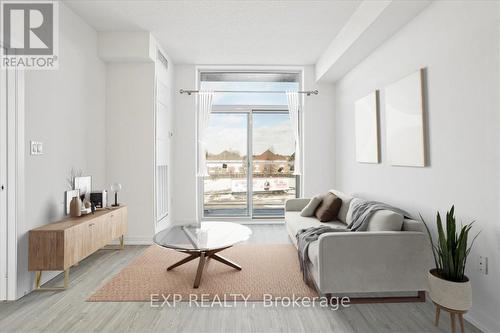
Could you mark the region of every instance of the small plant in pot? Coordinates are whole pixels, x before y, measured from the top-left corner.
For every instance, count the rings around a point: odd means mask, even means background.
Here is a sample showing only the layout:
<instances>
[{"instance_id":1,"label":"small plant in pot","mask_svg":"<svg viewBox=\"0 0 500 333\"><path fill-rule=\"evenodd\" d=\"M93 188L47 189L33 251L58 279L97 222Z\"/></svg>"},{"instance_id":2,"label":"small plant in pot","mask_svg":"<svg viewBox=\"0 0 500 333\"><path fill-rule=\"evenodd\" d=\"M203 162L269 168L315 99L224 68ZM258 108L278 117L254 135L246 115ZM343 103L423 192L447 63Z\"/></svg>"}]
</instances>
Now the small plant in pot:
<instances>
[{"instance_id":1,"label":"small plant in pot","mask_svg":"<svg viewBox=\"0 0 500 333\"><path fill-rule=\"evenodd\" d=\"M475 240L479 234L478 232L468 246L469 233L474 222L464 225L457 229L456 220L454 214L454 206L446 213L446 230L444 230L442 220L438 211L437 216L437 227L438 237L437 244L435 244L429 228L421 216L420 216L427 230L431 243L435 263L435 267L428 272L429 292L431 299L437 304L448 309L465 312L469 310L472 302L471 287L469 279L465 274L465 270L467 259Z\"/></svg>"}]
</instances>

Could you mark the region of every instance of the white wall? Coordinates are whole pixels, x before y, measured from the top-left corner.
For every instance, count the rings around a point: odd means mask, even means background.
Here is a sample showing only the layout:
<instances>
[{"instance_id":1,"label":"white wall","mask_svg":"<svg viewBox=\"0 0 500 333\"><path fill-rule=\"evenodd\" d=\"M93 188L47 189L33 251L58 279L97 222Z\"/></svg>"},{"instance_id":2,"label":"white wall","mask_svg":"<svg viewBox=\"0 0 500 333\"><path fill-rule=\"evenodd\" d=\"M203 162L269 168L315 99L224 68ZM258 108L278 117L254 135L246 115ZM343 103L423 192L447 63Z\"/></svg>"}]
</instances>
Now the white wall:
<instances>
[{"instance_id":1,"label":"white wall","mask_svg":"<svg viewBox=\"0 0 500 333\"><path fill-rule=\"evenodd\" d=\"M149 32L99 32L99 55L107 61L106 114L106 178L109 184L120 182L123 187L118 200L128 205L128 231L125 237L126 244L151 244L155 232L166 227L170 221L172 212L159 223L156 223L155 200L155 178L156 162L166 162L172 169L170 148L172 139L167 136L172 127L173 119L173 106L172 93L174 64ZM169 63L168 70L164 69L156 57L159 48ZM158 114L156 113L159 108L156 102L161 99L164 106ZM157 81L161 87L156 91ZM155 143L158 151L155 157Z\"/></svg>"},{"instance_id":2,"label":"white wall","mask_svg":"<svg viewBox=\"0 0 500 333\"><path fill-rule=\"evenodd\" d=\"M64 218L64 191L69 189L66 180L70 175L71 168L80 169L93 177L93 189L110 189L110 184L116 181L124 185L118 201L128 204L129 220L129 229L125 239L127 243L151 243L155 230L154 209L155 85L155 75L160 76L168 90L173 86L173 63L169 60L169 72L155 73L156 41L147 33L146 57L138 59L129 56L126 63L104 63L98 56L98 33L64 5L60 3L59 56L59 69L54 71L26 71L26 144L31 140L44 142L44 156L30 156L26 148L26 199L25 220L18 224L18 297L22 296L33 288L33 273L28 272L28 230ZM168 105L169 113L165 120L171 125L173 121L173 103L171 97ZM44 275L43 282L55 276L59 271ZM157 228L163 227L170 221L169 217ZM167 160L172 155L167 151Z\"/></svg>"},{"instance_id":3,"label":"white wall","mask_svg":"<svg viewBox=\"0 0 500 333\"><path fill-rule=\"evenodd\" d=\"M26 199L25 220L18 224L18 293L19 297L31 290L33 283L33 273L27 271L28 265L28 230L53 221L62 218L64 213L64 191L68 189L66 181L72 167L82 169L86 174L93 176L93 187L97 189L105 187L105 150L104 145L105 135L105 65L97 56L97 33L62 3L60 7L59 51L59 69L52 71L26 71L26 93L25 106L26 118L25 131L26 145L31 140L44 142L44 155L30 156L26 146L25 167L26 176L25 187ZM49 277L54 275L45 274L44 282Z\"/></svg>"},{"instance_id":4,"label":"white wall","mask_svg":"<svg viewBox=\"0 0 500 333\"><path fill-rule=\"evenodd\" d=\"M336 122L335 131L336 153L336 186L346 192L357 193L367 198L381 200L402 207L412 213L421 212L429 222L434 222L436 210L443 212L455 203L457 216L464 222L478 220L472 232L482 231L470 258L467 274L471 278L473 287L473 306L468 318L484 329L499 333L500 327L497 318L500 305L500 291L497 284L500 279L499 168L499 87L499 2L464 2L444 1L435 2L338 82L336 86ZM428 125L430 148L430 166L425 168L393 167L387 164L384 119L384 86L420 68L427 67ZM354 101L376 89L381 89L381 125L382 163L378 165L360 164L355 162ZM486 277L477 271L477 257L481 254L489 257L490 271Z\"/></svg>"},{"instance_id":5,"label":"white wall","mask_svg":"<svg viewBox=\"0 0 500 333\"><path fill-rule=\"evenodd\" d=\"M107 63L107 91L106 116L107 120L106 133L106 178L109 184L116 182L122 183L123 190L118 194L119 201L128 204L128 231L125 237L126 243L151 241L154 231L154 146L155 142L154 129L154 85L155 65L152 61L148 63Z\"/></svg>"},{"instance_id":6,"label":"white wall","mask_svg":"<svg viewBox=\"0 0 500 333\"><path fill-rule=\"evenodd\" d=\"M314 80L314 69L311 65L304 68L304 89L310 90L319 89L320 93L316 96L305 97L303 125L304 157L304 170L303 195L310 196L326 191L333 186L334 176L332 167L334 163L334 116L333 112L334 104L334 86L330 84L316 84ZM197 221L197 214L196 143L196 95L178 94L180 88L188 89L196 87L196 65L177 65L175 79L175 105L174 136L175 140L174 153L174 193L173 202L175 211L174 220L180 223Z\"/></svg>"},{"instance_id":7,"label":"white wall","mask_svg":"<svg viewBox=\"0 0 500 333\"><path fill-rule=\"evenodd\" d=\"M105 62L135 62L154 61L156 58L156 42L149 31L127 31L123 32L119 31L100 31L98 37L99 55Z\"/></svg>"},{"instance_id":8,"label":"white wall","mask_svg":"<svg viewBox=\"0 0 500 333\"><path fill-rule=\"evenodd\" d=\"M313 66L306 66L304 72L304 90L310 90L319 89L319 94L305 97L303 117L303 159L304 163L303 190L302 192L304 197L311 197L318 194L327 192L329 189L333 188L334 182L335 142L335 135L334 130L335 126L334 113L334 86L331 84L319 84L315 83L315 72Z\"/></svg>"}]
</instances>

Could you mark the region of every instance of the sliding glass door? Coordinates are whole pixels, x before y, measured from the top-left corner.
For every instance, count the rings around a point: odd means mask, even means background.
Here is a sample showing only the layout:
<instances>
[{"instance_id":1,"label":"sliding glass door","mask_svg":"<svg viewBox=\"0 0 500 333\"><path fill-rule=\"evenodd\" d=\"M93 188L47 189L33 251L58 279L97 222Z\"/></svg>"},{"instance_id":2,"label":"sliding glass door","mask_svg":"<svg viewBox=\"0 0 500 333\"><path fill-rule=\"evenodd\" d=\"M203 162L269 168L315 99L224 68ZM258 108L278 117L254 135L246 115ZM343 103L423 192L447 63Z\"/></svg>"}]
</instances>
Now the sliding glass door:
<instances>
[{"instance_id":1,"label":"sliding glass door","mask_svg":"<svg viewBox=\"0 0 500 333\"><path fill-rule=\"evenodd\" d=\"M230 111L214 112L211 116L205 142L207 150L207 167L209 176L203 179L203 217L208 218L215 217L238 218L242 217L253 218L278 218L284 216L284 203L286 199L296 197L296 190L297 178L293 175L294 165L294 137L288 112L284 110L262 110Z\"/></svg>"},{"instance_id":2,"label":"sliding glass door","mask_svg":"<svg viewBox=\"0 0 500 333\"><path fill-rule=\"evenodd\" d=\"M252 213L253 217L280 217L284 215L284 204L286 199L296 197L296 179L293 174L294 166L294 138L291 123L288 112L278 112L264 111L262 112L252 112L252 193Z\"/></svg>"},{"instance_id":3,"label":"sliding glass door","mask_svg":"<svg viewBox=\"0 0 500 333\"><path fill-rule=\"evenodd\" d=\"M248 113L241 113L227 112L223 113L211 113L205 141L207 152L206 162L209 176L204 178L203 185L204 192L203 199L204 207L203 207L205 217L218 216L249 217L248 192Z\"/></svg>"}]
</instances>

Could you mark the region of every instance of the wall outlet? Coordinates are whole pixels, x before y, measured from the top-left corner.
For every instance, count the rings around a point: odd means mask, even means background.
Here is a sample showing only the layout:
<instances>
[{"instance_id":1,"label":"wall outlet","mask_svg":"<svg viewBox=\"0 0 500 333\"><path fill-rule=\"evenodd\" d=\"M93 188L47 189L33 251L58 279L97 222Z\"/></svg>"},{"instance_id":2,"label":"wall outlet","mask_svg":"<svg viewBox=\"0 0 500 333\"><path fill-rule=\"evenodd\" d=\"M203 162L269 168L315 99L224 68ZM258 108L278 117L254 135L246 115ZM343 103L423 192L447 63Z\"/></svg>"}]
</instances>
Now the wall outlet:
<instances>
[{"instance_id":1,"label":"wall outlet","mask_svg":"<svg viewBox=\"0 0 500 333\"><path fill-rule=\"evenodd\" d=\"M486 275L488 274L488 257L484 256L479 256L478 267L478 271L483 274Z\"/></svg>"},{"instance_id":2,"label":"wall outlet","mask_svg":"<svg viewBox=\"0 0 500 333\"><path fill-rule=\"evenodd\" d=\"M34 141L30 141L30 154L33 155L42 155L43 153L43 144L42 142Z\"/></svg>"}]
</instances>

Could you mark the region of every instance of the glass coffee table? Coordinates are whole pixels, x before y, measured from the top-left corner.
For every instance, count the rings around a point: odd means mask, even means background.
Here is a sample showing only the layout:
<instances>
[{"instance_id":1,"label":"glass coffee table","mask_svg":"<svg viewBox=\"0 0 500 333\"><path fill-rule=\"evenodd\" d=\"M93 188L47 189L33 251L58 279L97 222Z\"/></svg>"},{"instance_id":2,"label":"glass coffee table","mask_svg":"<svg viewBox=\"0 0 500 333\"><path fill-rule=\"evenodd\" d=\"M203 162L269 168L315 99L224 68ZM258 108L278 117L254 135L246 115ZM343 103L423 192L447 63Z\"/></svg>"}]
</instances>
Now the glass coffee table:
<instances>
[{"instance_id":1,"label":"glass coffee table","mask_svg":"<svg viewBox=\"0 0 500 333\"><path fill-rule=\"evenodd\" d=\"M201 222L201 224L193 226L173 226L161 231L154 236L154 242L160 246L188 254L189 256L172 265L167 268L168 271L193 260L199 258L199 262L194 282L194 288L198 288L200 284L202 275L206 260L212 259L239 270L243 269L239 265L219 255L218 253L239 243L247 240L253 232L247 227L239 224L227 222Z\"/></svg>"}]
</instances>

